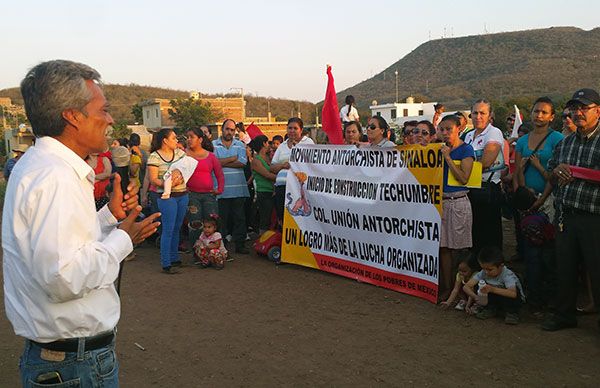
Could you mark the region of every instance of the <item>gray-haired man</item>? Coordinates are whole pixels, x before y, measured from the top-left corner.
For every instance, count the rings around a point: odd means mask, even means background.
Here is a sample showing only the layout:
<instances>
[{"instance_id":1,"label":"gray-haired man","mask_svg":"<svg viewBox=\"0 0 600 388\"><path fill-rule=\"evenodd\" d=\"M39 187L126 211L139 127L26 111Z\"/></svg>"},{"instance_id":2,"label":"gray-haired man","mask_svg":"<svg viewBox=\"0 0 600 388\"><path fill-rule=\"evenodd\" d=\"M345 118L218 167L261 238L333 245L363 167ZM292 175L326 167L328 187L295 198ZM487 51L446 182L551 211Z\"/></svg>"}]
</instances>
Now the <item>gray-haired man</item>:
<instances>
[{"instance_id":1,"label":"gray-haired man","mask_svg":"<svg viewBox=\"0 0 600 388\"><path fill-rule=\"evenodd\" d=\"M3 262L6 312L16 334L27 339L21 361L21 376L23 385L64 383L82 386L118 386L118 365L114 348L114 330L120 315L120 300L113 284L118 275L120 263L132 250L134 245L155 232L158 225L155 214L138 223L134 221L142 209L137 204L137 187L129 186L125 196L121 190L119 176L115 175L114 190L109 203L96 213L93 194L94 172L84 159L90 154L102 152L107 149L106 130L113 121L107 110L108 104L99 84L99 74L89 66L69 61L50 61L39 64L29 71L21 84L27 115L37 140L14 168L6 192L2 225Z\"/></svg>"}]
</instances>

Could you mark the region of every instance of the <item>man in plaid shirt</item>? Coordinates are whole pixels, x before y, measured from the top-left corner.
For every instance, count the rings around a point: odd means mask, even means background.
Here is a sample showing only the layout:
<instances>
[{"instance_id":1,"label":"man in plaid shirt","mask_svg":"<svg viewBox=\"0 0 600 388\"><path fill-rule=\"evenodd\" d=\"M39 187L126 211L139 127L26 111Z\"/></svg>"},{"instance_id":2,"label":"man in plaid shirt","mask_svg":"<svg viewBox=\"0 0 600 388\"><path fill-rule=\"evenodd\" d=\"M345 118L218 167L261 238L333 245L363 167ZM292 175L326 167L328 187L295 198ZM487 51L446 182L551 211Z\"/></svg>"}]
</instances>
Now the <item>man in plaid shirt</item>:
<instances>
[{"instance_id":1,"label":"man in plaid shirt","mask_svg":"<svg viewBox=\"0 0 600 388\"><path fill-rule=\"evenodd\" d=\"M576 132L570 135L557 145L547 167L552 173L552 182L555 187L555 201L558 206L557 255L558 292L557 297L556 313L542 324L542 330L553 331L577 326L576 311L579 265L583 261L591 279L593 297L597 309L600 304L600 182L594 178L588 180L574 177L570 166L575 166L600 171L600 97L597 91L590 89L581 89L576 92L566 105L571 118L577 127Z\"/></svg>"}]
</instances>

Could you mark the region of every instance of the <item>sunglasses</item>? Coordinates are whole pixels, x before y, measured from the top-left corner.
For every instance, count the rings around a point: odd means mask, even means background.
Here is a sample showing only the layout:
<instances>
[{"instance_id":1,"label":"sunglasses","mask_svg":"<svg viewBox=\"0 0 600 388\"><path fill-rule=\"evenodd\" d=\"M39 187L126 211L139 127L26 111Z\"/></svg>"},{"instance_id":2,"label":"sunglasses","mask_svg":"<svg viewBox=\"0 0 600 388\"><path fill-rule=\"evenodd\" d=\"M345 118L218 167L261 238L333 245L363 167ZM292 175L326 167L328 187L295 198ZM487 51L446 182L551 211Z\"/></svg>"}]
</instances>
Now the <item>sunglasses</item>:
<instances>
[{"instance_id":1,"label":"sunglasses","mask_svg":"<svg viewBox=\"0 0 600 388\"><path fill-rule=\"evenodd\" d=\"M586 113L590 110L599 107L596 105L589 106L581 105L574 105L566 108L572 113L574 113L580 111L585 114Z\"/></svg>"},{"instance_id":2,"label":"sunglasses","mask_svg":"<svg viewBox=\"0 0 600 388\"><path fill-rule=\"evenodd\" d=\"M417 128L416 128L412 130L413 135L414 134L421 134L423 136L429 136L430 134L430 132L426 130L421 130Z\"/></svg>"},{"instance_id":3,"label":"sunglasses","mask_svg":"<svg viewBox=\"0 0 600 388\"><path fill-rule=\"evenodd\" d=\"M379 129L378 128L376 125L372 124L367 127L367 128L371 130Z\"/></svg>"}]
</instances>

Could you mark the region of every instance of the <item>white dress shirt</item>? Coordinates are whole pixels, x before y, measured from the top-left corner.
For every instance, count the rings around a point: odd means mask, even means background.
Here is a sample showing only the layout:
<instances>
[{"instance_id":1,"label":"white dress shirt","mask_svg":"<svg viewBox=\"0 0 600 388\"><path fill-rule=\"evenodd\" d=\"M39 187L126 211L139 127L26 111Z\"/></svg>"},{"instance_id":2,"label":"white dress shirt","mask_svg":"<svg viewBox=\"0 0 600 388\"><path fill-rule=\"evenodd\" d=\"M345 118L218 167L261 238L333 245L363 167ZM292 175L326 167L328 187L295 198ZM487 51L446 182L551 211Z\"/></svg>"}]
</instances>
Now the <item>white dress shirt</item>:
<instances>
[{"instance_id":1,"label":"white dress shirt","mask_svg":"<svg viewBox=\"0 0 600 388\"><path fill-rule=\"evenodd\" d=\"M118 275L119 263L134 249L128 233L116 228L117 221L106 206L96 213L93 195L94 174L91 167L75 153L54 138L42 137L21 158L13 170L5 195L2 225L2 237L5 305L6 312L16 334L35 341L45 343L61 339L92 336L113 329L120 319L120 301L113 283Z\"/></svg>"}]
</instances>

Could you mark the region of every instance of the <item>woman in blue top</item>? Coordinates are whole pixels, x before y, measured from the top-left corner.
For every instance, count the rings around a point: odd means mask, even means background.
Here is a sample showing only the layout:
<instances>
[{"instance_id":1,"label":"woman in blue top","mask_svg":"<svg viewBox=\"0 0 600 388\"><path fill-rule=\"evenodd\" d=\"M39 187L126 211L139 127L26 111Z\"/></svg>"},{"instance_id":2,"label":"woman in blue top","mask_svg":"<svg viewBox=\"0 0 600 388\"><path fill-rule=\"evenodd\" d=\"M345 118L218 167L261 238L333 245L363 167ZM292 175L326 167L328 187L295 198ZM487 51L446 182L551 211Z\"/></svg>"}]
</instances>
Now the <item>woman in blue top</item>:
<instances>
[{"instance_id":1,"label":"woman in blue top","mask_svg":"<svg viewBox=\"0 0 600 388\"><path fill-rule=\"evenodd\" d=\"M465 186L448 186L448 174L450 173L463 185L467 183L470 177L475 156L474 150L472 146L463 142L459 137L460 118L453 115L443 117L438 126L438 131L443 143L441 150L445 160L444 169L441 234L440 239L440 275L441 279L440 300L445 300L452 289L453 284L452 251L472 247L472 211L470 202L467 196L468 190ZM455 164L455 160L461 163Z\"/></svg>"},{"instance_id":2,"label":"woman in blue top","mask_svg":"<svg viewBox=\"0 0 600 388\"><path fill-rule=\"evenodd\" d=\"M525 186L537 194L543 193L547 179L551 175L546 170L548 162L552 155L554 148L564 137L560 132L552 130L549 126L554 118L554 106L552 101L546 97L540 97L534 104L531 115L532 122L534 127L533 131L523 136L517 140L515 158L516 176L515 189L520 186Z\"/></svg>"},{"instance_id":3,"label":"woman in blue top","mask_svg":"<svg viewBox=\"0 0 600 388\"><path fill-rule=\"evenodd\" d=\"M540 97L535 102L530 116L534 127L532 131L520 138L517 142L515 150L515 165L516 169L513 184L516 193L517 187L525 187L538 196L543 192L551 173L546 171L547 165L555 147L565 137L559 132L553 130L549 127L554 118L555 112L553 102L547 97ZM543 255L543 247L537 246L524 239L523 248L526 264L526 285L529 303L536 308L541 309L549 293L543 294L542 285L544 277L551 281L552 276L544 272ZM543 204L540 210L546 213L551 221L553 217L553 200L549 199ZM529 209L533 211L538 209Z\"/></svg>"}]
</instances>

